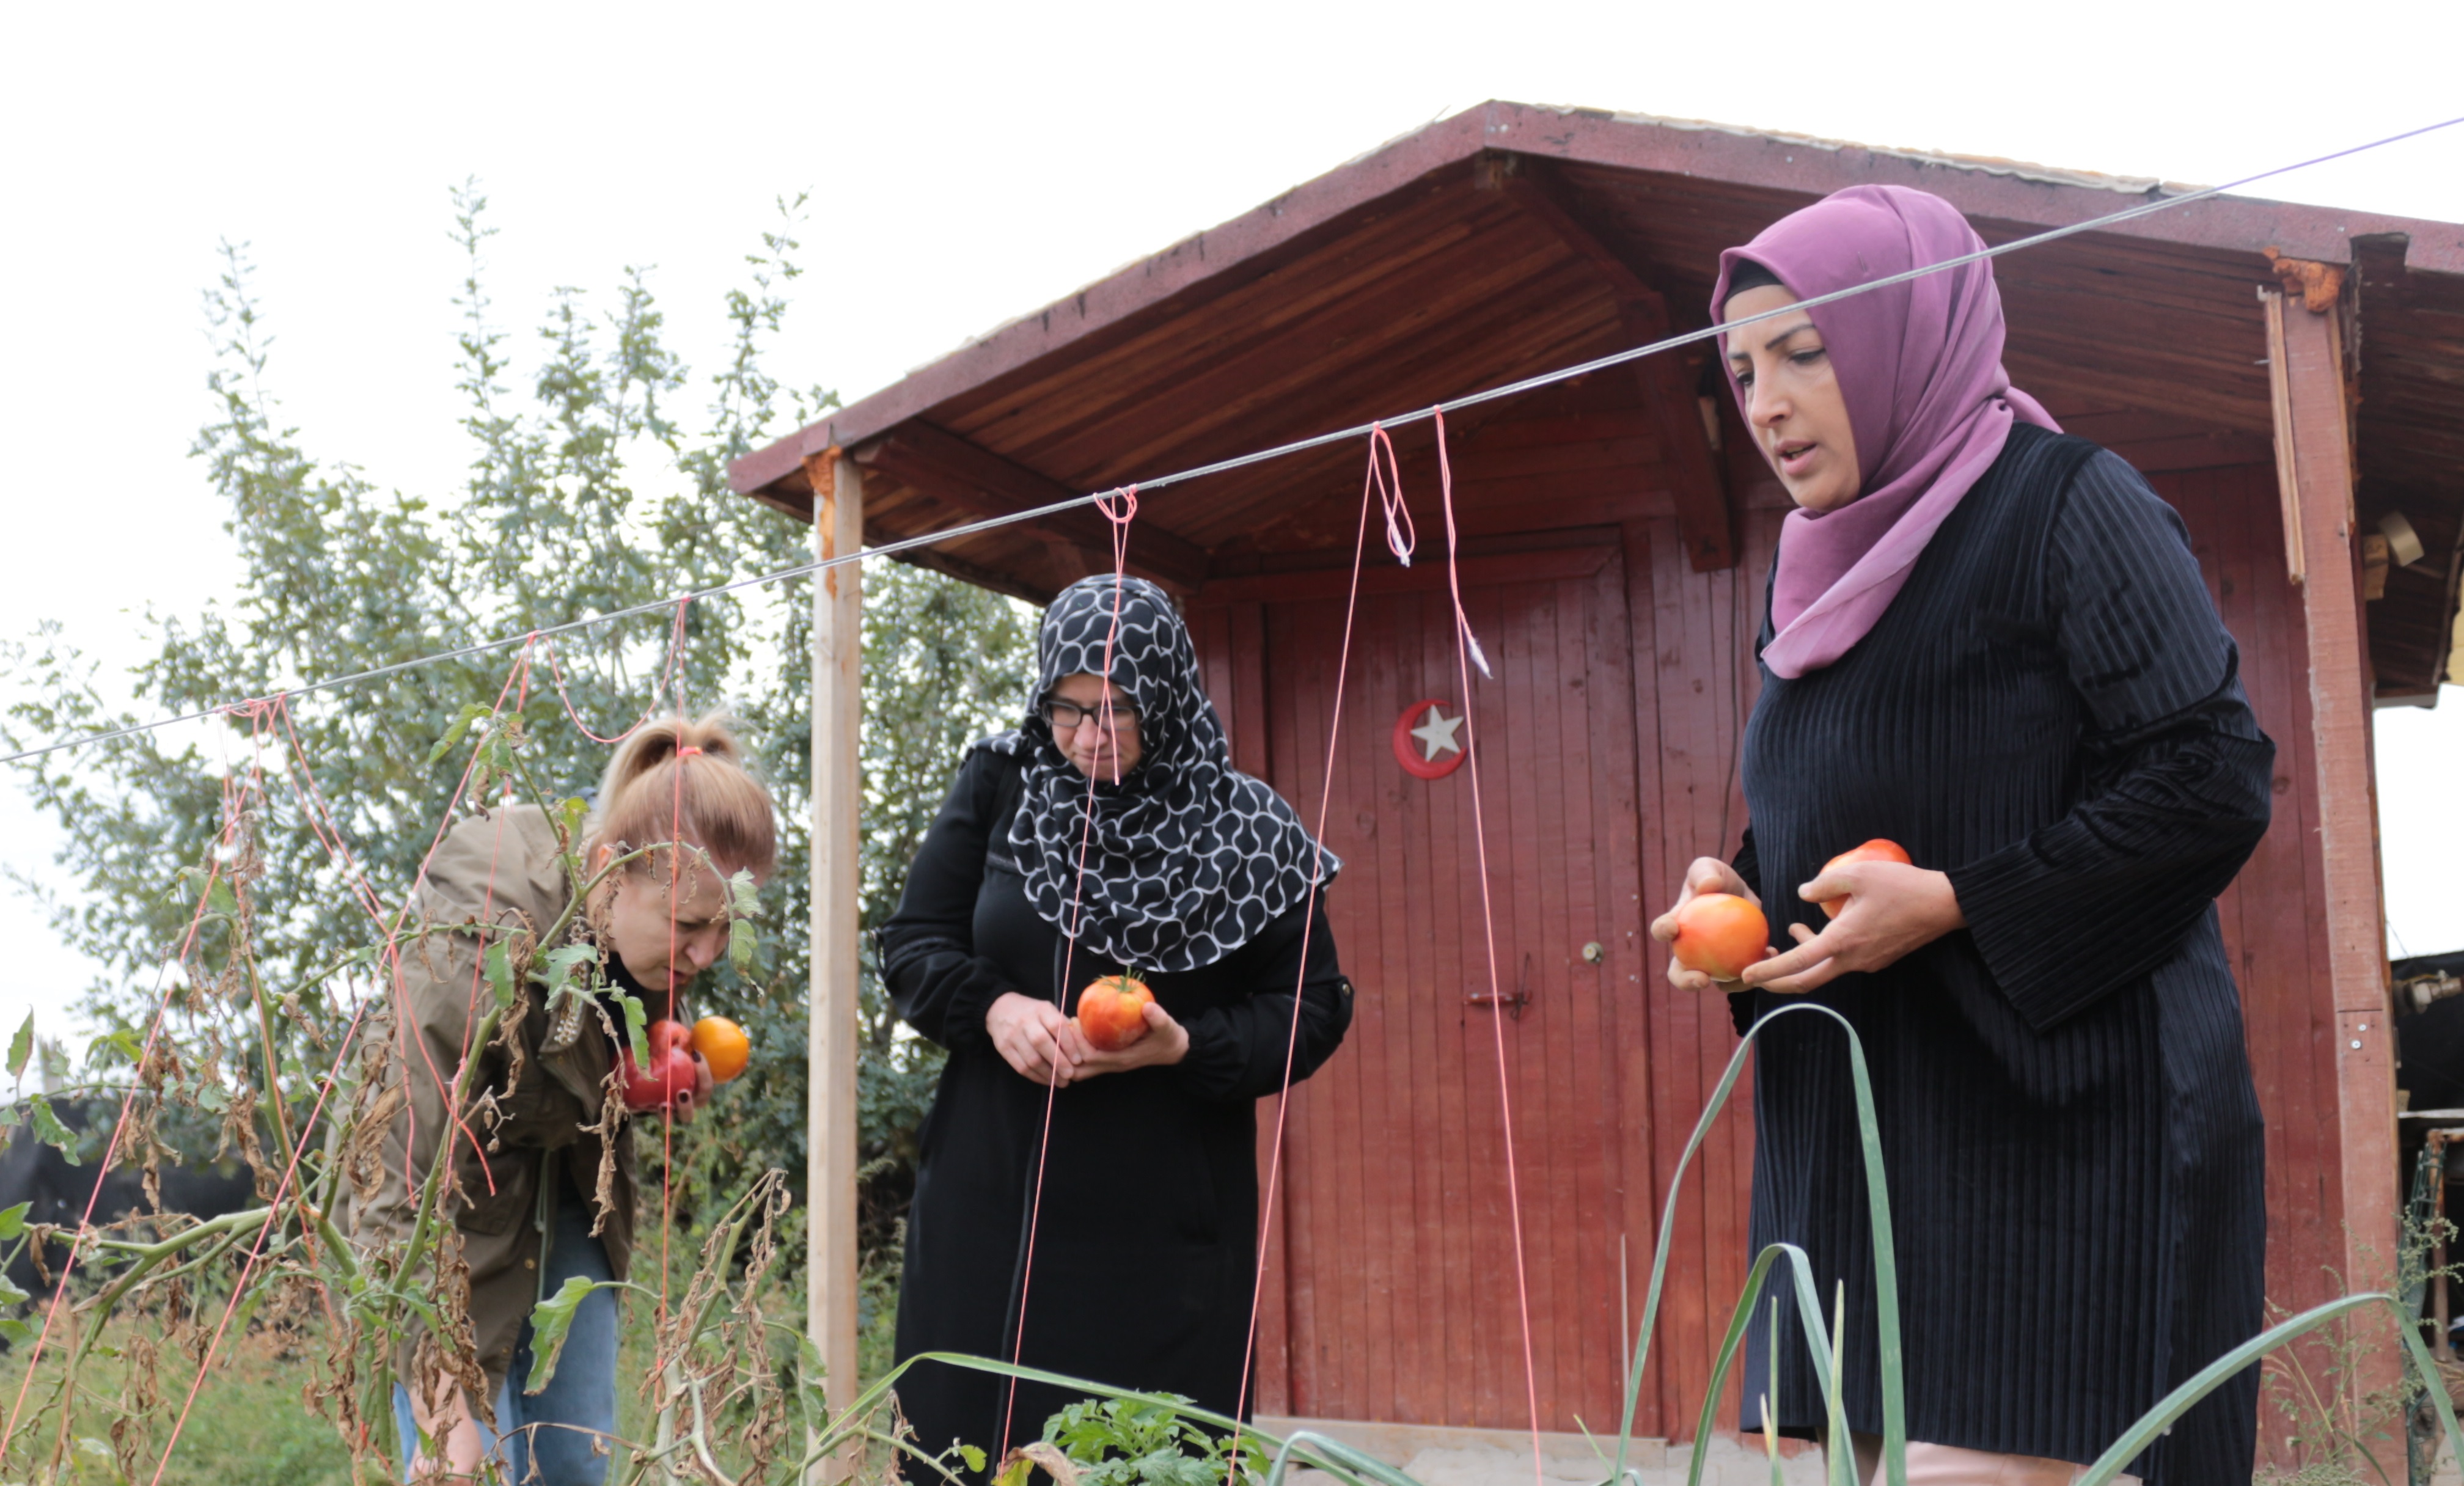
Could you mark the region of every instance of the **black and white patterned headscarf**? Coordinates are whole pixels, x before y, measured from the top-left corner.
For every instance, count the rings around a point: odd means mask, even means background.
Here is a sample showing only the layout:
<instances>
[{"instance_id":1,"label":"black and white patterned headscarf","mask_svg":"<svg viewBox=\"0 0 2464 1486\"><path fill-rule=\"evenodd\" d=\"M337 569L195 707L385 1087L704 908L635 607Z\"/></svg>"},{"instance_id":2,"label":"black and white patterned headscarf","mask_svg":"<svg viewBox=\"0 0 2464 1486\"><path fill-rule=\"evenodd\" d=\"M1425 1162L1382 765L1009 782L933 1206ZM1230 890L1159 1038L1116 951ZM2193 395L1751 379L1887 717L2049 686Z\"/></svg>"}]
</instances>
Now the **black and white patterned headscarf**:
<instances>
[{"instance_id":1,"label":"black and white patterned headscarf","mask_svg":"<svg viewBox=\"0 0 2464 1486\"><path fill-rule=\"evenodd\" d=\"M1201 685L1191 638L1166 594L1149 581L1100 575L1074 583L1054 601L1040 626L1038 699L1072 674L1106 675L1107 641L1119 612L1109 674L1137 710L1141 758L1121 780L1090 783L1063 756L1040 714L987 745L1024 757L1024 796L1008 836L1024 876L1026 896L1039 915L1067 933L1073 898L1077 900L1082 945L1134 969L1179 972L1211 964L1243 945L1308 895L1313 870L1330 883L1342 864L1312 839L1290 805L1263 781L1232 769L1222 726ZM1091 836L1085 833L1090 798L1095 811ZM1085 878L1078 883L1083 838Z\"/></svg>"}]
</instances>

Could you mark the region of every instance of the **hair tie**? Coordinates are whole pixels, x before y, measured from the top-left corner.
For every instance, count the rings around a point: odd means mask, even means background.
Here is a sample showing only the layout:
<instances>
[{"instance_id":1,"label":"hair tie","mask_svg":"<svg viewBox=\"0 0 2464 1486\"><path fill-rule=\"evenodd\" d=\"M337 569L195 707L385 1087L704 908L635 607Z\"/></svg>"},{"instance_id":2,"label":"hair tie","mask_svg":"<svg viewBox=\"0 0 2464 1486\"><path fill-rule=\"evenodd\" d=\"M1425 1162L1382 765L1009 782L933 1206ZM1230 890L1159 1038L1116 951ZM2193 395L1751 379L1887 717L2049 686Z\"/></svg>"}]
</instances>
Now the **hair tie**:
<instances>
[{"instance_id":1,"label":"hair tie","mask_svg":"<svg viewBox=\"0 0 2464 1486\"><path fill-rule=\"evenodd\" d=\"M677 750L675 756L680 759L685 757L701 755L704 751L700 746L688 744L680 746Z\"/></svg>"}]
</instances>

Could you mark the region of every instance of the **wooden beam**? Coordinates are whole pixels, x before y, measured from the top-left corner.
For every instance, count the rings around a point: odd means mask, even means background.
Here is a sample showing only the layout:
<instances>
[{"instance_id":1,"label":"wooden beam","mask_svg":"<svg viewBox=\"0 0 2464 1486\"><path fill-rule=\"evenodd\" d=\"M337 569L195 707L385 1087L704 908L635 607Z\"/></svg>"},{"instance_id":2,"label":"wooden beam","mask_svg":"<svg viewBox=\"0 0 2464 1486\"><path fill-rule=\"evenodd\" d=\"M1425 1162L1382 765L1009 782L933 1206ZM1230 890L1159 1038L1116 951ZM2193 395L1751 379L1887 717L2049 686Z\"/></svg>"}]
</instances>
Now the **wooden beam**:
<instances>
[{"instance_id":1,"label":"wooden beam","mask_svg":"<svg viewBox=\"0 0 2464 1486\"><path fill-rule=\"evenodd\" d=\"M981 516L1004 515L1075 498L1081 493L1039 471L921 420L911 420L856 451L855 462L879 470L924 494ZM1131 570L1182 593L1193 591L1204 582L1207 565L1206 550L1154 524L1150 517L1133 525L1128 561ZM1110 523L1092 508L1082 507L1045 516L1031 525L1039 535L1067 544L1110 566Z\"/></svg>"},{"instance_id":2,"label":"wooden beam","mask_svg":"<svg viewBox=\"0 0 2464 1486\"><path fill-rule=\"evenodd\" d=\"M860 897L861 564L853 562L819 573L814 583L811 756L810 949L808 1016L807 1326L825 1366L825 1394L833 1413L852 1404L858 1393L857 1167ZM804 461L814 491L816 557L823 561L862 550L863 493L860 468L834 447ZM814 1468L812 1483L837 1483L851 1479L862 1453L853 1446Z\"/></svg>"},{"instance_id":3,"label":"wooden beam","mask_svg":"<svg viewBox=\"0 0 2464 1486\"><path fill-rule=\"evenodd\" d=\"M2306 569L2299 471L2297 463L2286 334L2284 298L2281 293L2261 288L2258 292L2264 314L2269 359L2274 454L2277 477L2288 582L2297 587L2304 585Z\"/></svg>"},{"instance_id":4,"label":"wooden beam","mask_svg":"<svg viewBox=\"0 0 2464 1486\"><path fill-rule=\"evenodd\" d=\"M1680 535L1693 572L1731 569L1737 562L1732 504L1723 470L1708 439L1693 369L1682 355L1667 352L1632 363L1643 403L1672 475ZM1561 185L1530 162L1521 160L1513 171L1500 175L1497 187L1524 212L1549 229L1567 249L1588 265L1616 300L1626 339L1643 345L1667 337L1672 322L1664 299L1627 261L1582 222L1567 199Z\"/></svg>"},{"instance_id":5,"label":"wooden beam","mask_svg":"<svg viewBox=\"0 0 2464 1486\"><path fill-rule=\"evenodd\" d=\"M2348 399L2343 354L2342 309L2332 300L2321 311L2295 310L2275 290L2261 290L2279 385L2277 437L2291 463L2294 528L2308 557L2301 576L2319 814L2317 831L2325 895L2327 993L2333 997L2345 1285L2353 1291L2392 1287L2399 1235L2395 1089L2371 752L2372 685L2360 591ZM2400 1354L2391 1336L2382 1336L2348 1385L2359 1395L2396 1384ZM2400 1438L2379 1464L2389 1473L2403 1467Z\"/></svg>"}]
</instances>

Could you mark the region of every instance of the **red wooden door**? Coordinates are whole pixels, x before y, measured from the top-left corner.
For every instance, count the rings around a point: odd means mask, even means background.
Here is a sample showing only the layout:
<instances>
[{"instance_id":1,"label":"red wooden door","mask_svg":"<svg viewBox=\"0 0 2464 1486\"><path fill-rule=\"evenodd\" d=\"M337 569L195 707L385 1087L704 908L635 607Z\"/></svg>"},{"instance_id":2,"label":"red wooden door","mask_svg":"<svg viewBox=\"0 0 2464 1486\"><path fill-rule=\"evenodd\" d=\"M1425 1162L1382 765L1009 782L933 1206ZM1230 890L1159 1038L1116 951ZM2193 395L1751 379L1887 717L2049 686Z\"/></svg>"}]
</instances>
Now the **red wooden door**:
<instances>
[{"instance_id":1,"label":"red wooden door","mask_svg":"<svg viewBox=\"0 0 2464 1486\"><path fill-rule=\"evenodd\" d=\"M1646 1067L1635 710L1623 559L1617 546L1601 545L1466 560L1464 601L1495 678L1474 678L1470 708L1485 809L1489 903L1484 911L1470 768L1426 782L1400 767L1390 742L1397 714L1422 697L1463 704L1442 565L1373 568L1359 609L1327 806L1327 842L1348 864L1328 899L1331 921L1358 1001L1346 1046L1292 1097L1281 1213L1266 1235L1270 1263L1259 1353L1262 1412L1519 1429L1529 1417L1499 1065L1512 1104L1534 1380L1543 1429L1614 1420L1620 1392L1622 1257L1638 1305L1651 1237L1632 1222L1651 1186L1648 1150L1628 1133L1647 1115L1647 1099L1629 1085ZM1215 585L1193 617L1243 767L1260 767L1312 823L1326 798L1347 573ZM1518 1009L1487 1005L1491 929L1499 979Z\"/></svg>"}]
</instances>

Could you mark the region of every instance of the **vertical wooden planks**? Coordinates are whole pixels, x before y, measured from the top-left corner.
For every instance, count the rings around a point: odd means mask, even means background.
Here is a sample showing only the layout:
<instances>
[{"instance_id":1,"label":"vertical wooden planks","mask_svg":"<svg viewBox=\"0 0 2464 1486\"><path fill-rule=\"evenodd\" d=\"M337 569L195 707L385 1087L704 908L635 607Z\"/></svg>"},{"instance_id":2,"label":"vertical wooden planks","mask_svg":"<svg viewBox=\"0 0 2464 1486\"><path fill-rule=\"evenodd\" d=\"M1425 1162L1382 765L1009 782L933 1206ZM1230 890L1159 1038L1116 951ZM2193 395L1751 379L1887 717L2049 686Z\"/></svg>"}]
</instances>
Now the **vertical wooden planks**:
<instances>
[{"instance_id":1,"label":"vertical wooden planks","mask_svg":"<svg viewBox=\"0 0 2464 1486\"><path fill-rule=\"evenodd\" d=\"M1621 1213L1609 978L1579 960L1582 944L1617 938L1601 923L1604 890L1635 895L1632 709L1598 704L1595 629L1604 623L1624 633L1623 586L1610 548L1580 575L1484 579L1466 586L1465 603L1497 674L1473 680L1474 732L1482 764L1501 990L1533 994L1520 1018L1466 1000L1490 989L1467 771L1430 782L1405 776L1390 751L1393 720L1408 704L1434 695L1461 707L1449 599L1433 581L1364 599L1332 776L1323 780L1343 605L1321 598L1266 604L1264 623L1275 784L1313 821L1325 795L1329 841L1350 863L1329 905L1357 996L1353 1031L1336 1059L1292 1096L1288 1185L1289 1409L1316 1415L1520 1429L1529 1418L1498 1084L1497 1038L1503 1035L1515 1127L1542 1427L1559 1431L1613 1413L1619 1396L1614 1232ZM1624 825L1599 819L1603 800L1627 803ZM1603 864L1622 842L1626 865Z\"/></svg>"}]
</instances>

